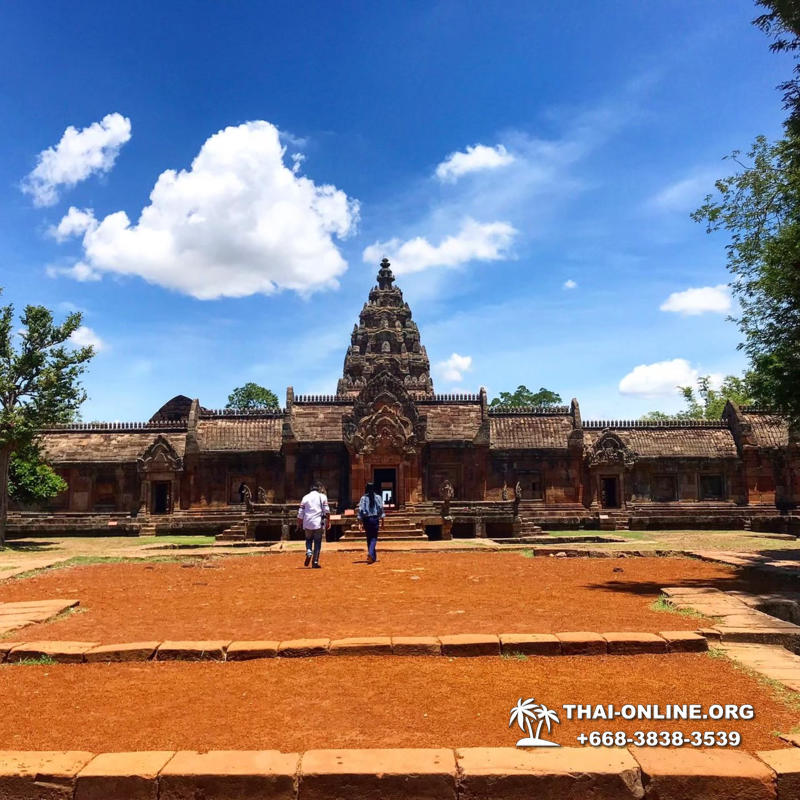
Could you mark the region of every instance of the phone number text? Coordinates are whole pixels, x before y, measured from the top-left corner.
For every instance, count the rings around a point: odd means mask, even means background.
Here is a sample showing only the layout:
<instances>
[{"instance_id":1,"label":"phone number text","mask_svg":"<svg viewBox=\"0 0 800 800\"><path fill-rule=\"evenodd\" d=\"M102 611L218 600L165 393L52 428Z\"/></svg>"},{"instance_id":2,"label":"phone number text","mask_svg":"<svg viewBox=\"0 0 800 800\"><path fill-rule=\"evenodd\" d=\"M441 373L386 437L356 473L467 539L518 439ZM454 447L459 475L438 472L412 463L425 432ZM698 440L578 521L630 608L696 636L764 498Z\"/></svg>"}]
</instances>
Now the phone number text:
<instances>
[{"instance_id":1,"label":"phone number text","mask_svg":"<svg viewBox=\"0 0 800 800\"><path fill-rule=\"evenodd\" d=\"M607 747L628 745L638 747L681 747L685 746L700 747L738 747L741 743L741 733L734 731L693 731L689 733L678 731L637 731L632 734L622 731L593 731L589 733L582 733L576 737L579 744L597 747L603 746Z\"/></svg>"}]
</instances>

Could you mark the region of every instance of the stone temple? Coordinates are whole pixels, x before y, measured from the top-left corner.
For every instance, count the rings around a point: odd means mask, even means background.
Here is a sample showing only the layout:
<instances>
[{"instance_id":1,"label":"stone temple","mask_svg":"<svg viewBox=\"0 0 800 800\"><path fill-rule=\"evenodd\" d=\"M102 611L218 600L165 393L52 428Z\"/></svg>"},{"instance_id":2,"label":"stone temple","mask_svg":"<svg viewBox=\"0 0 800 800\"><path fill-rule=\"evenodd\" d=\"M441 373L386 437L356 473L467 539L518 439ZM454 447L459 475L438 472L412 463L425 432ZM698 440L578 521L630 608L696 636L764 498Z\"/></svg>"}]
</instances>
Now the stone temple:
<instances>
[{"instance_id":1,"label":"stone temple","mask_svg":"<svg viewBox=\"0 0 800 800\"><path fill-rule=\"evenodd\" d=\"M17 509L10 517L10 533L57 531L124 533L208 532L235 538L275 539L290 536L297 503L313 481L322 481L337 512L336 535L347 533L351 510L368 480L375 482L396 510L395 530L400 535L512 537L543 528L743 528L789 530L798 520L792 513L800 500L800 461L798 443L782 418L759 409L728 404L720 421L653 421L583 420L577 400L564 407L490 408L485 390L473 395L435 394L428 357L412 314L385 258L351 335L335 395L296 395L289 386L284 409L253 412L205 409L197 399L177 395L166 403L145 423L73 423L42 431L43 452L70 487L43 509Z\"/></svg>"}]
</instances>

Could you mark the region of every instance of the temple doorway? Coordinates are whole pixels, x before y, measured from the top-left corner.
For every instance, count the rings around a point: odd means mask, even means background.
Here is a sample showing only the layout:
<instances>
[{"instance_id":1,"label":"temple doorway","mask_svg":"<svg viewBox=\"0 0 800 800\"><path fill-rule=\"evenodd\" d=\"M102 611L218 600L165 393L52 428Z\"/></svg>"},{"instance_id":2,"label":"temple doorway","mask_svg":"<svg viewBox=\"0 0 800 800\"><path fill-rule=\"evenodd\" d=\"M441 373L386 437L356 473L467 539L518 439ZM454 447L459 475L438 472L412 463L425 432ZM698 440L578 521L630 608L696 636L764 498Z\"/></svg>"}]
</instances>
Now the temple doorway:
<instances>
[{"instance_id":1,"label":"temple doorway","mask_svg":"<svg viewBox=\"0 0 800 800\"><path fill-rule=\"evenodd\" d=\"M167 481L157 481L153 483L152 492L152 500L151 513L156 514L167 514L170 510L170 496L171 482Z\"/></svg>"},{"instance_id":2,"label":"temple doorway","mask_svg":"<svg viewBox=\"0 0 800 800\"><path fill-rule=\"evenodd\" d=\"M377 492L381 495L385 507L397 507L397 470L394 468L382 468L375 468L373 472L373 483Z\"/></svg>"},{"instance_id":3,"label":"temple doorway","mask_svg":"<svg viewBox=\"0 0 800 800\"><path fill-rule=\"evenodd\" d=\"M601 506L604 508L620 508L619 497L619 483L617 477L601 477L600 481L601 497Z\"/></svg>"}]
</instances>

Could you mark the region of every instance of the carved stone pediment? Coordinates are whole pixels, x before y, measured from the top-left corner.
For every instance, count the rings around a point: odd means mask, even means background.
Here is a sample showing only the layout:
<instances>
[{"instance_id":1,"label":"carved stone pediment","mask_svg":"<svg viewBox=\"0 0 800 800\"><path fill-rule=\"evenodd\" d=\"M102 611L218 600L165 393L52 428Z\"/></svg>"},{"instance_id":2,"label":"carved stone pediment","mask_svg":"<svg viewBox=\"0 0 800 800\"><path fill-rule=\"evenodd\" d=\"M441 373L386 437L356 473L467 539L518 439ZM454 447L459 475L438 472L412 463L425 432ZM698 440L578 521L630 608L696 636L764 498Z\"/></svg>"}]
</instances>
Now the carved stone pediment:
<instances>
[{"instance_id":1,"label":"carved stone pediment","mask_svg":"<svg viewBox=\"0 0 800 800\"><path fill-rule=\"evenodd\" d=\"M183 471L183 460L164 435L158 435L154 441L137 459L137 468L140 473L157 472L178 472Z\"/></svg>"},{"instance_id":2,"label":"carved stone pediment","mask_svg":"<svg viewBox=\"0 0 800 800\"><path fill-rule=\"evenodd\" d=\"M606 466L622 466L626 468L632 467L638 459L638 454L626 445L616 433L606 430L601 435L594 445L586 448L585 453L586 462L589 467Z\"/></svg>"},{"instance_id":3,"label":"carved stone pediment","mask_svg":"<svg viewBox=\"0 0 800 800\"><path fill-rule=\"evenodd\" d=\"M343 439L349 450L356 454L394 454L413 455L424 440L425 434L425 418L419 416L414 402L401 381L387 369L374 375L357 397L352 413L343 417Z\"/></svg>"}]
</instances>

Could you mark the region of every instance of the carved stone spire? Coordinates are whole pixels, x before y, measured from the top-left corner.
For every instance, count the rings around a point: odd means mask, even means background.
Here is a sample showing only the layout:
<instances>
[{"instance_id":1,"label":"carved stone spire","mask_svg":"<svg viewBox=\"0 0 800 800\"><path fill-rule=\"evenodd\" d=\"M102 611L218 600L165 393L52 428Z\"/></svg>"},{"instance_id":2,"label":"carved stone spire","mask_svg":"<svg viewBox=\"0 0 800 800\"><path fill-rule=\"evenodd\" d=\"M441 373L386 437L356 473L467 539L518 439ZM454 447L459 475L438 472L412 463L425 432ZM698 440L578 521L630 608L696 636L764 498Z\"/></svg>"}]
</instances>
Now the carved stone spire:
<instances>
[{"instance_id":1,"label":"carved stone spire","mask_svg":"<svg viewBox=\"0 0 800 800\"><path fill-rule=\"evenodd\" d=\"M387 369L414 398L427 397L433 394L429 363L425 348L421 346L418 328L412 320L411 311L395 281L388 259L383 258L377 277L377 285L371 289L368 301L363 307L359 317L359 324L354 327L351 337L351 344L346 353L342 380L338 382L337 395L345 397L355 397L364 389L372 376Z\"/></svg>"},{"instance_id":2,"label":"carved stone spire","mask_svg":"<svg viewBox=\"0 0 800 800\"><path fill-rule=\"evenodd\" d=\"M390 267L390 262L385 256L381 262L377 278L379 288L383 290L387 289L391 289L394 281L394 277Z\"/></svg>"}]
</instances>

